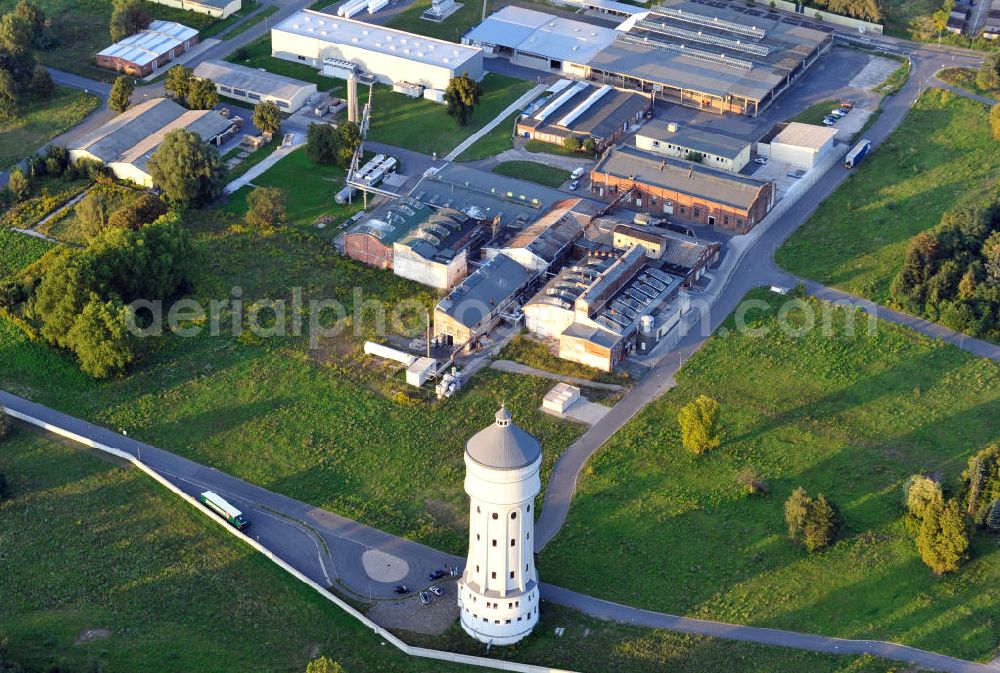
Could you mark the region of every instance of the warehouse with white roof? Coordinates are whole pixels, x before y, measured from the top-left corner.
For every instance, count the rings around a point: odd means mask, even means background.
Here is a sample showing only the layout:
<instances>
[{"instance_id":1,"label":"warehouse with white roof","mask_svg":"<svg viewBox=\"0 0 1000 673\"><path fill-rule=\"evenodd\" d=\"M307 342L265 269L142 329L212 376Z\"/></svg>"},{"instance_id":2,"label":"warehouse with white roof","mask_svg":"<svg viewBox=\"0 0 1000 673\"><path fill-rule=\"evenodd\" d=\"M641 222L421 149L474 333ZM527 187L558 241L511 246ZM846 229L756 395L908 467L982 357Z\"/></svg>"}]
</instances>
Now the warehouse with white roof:
<instances>
[{"instance_id":1,"label":"warehouse with white roof","mask_svg":"<svg viewBox=\"0 0 1000 673\"><path fill-rule=\"evenodd\" d=\"M273 101L281 111L291 113L302 107L317 91L317 85L289 77L219 60L209 60L201 63L194 69L194 75L199 78L211 80L220 94L254 104L264 101Z\"/></svg>"},{"instance_id":2,"label":"warehouse with white roof","mask_svg":"<svg viewBox=\"0 0 1000 673\"><path fill-rule=\"evenodd\" d=\"M199 34L197 30L175 22L157 20L150 23L147 29L135 33L109 46L97 54L96 61L98 66L141 77L148 75L199 43Z\"/></svg>"},{"instance_id":3,"label":"warehouse with white roof","mask_svg":"<svg viewBox=\"0 0 1000 673\"><path fill-rule=\"evenodd\" d=\"M325 63L340 66L346 62L386 84L407 83L434 89L445 90L450 79L466 73L477 81L483 78L483 58L481 49L435 39L311 10L303 10L289 17L272 29L272 56L288 60L307 63L321 69Z\"/></svg>"}]
</instances>

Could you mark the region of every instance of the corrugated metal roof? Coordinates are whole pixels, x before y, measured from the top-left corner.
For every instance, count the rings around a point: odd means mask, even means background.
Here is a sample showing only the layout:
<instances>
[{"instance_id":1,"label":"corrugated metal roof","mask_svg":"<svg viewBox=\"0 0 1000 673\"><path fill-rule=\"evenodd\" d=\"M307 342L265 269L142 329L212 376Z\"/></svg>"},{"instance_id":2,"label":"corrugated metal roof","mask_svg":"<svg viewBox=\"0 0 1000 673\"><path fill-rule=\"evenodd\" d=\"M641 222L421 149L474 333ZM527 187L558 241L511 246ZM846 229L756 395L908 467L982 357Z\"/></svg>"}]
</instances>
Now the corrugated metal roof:
<instances>
[{"instance_id":1,"label":"corrugated metal roof","mask_svg":"<svg viewBox=\"0 0 1000 673\"><path fill-rule=\"evenodd\" d=\"M222 85L290 101L305 90L314 93L318 87L314 84L273 73L215 59L202 62L193 70L196 77L209 79L218 85Z\"/></svg>"},{"instance_id":2,"label":"corrugated metal roof","mask_svg":"<svg viewBox=\"0 0 1000 673\"><path fill-rule=\"evenodd\" d=\"M175 22L163 21L152 21L148 28L127 37L120 41L113 44L101 51L98 55L122 59L140 66L153 62L173 49L198 35L197 30Z\"/></svg>"}]
</instances>

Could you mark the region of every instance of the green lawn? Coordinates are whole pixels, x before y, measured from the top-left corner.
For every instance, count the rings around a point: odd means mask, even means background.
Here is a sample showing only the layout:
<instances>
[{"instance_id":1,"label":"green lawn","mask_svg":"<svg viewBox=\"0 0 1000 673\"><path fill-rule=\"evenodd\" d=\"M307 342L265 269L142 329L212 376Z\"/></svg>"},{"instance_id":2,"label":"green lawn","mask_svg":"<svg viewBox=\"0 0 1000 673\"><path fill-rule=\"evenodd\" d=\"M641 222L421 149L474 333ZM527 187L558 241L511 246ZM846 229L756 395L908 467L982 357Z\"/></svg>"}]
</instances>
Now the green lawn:
<instances>
[{"instance_id":1,"label":"green lawn","mask_svg":"<svg viewBox=\"0 0 1000 673\"><path fill-rule=\"evenodd\" d=\"M5 550L0 565L8 592L0 606L0 638L8 638L11 658L36 671L57 663L78 672L98 663L108 673L245 670L300 673L311 655L322 654L340 661L347 671L450 672L483 670L402 656L333 605L274 566L135 469L123 469L21 425L0 452L0 463L12 481L13 498L0 506L0 542ZM858 660L607 624L555 606L546 606L536 635L516 647L493 649L493 656L599 673L655 673L668 663L675 673L729 670L768 673L802 669L815 673L887 673L886 661ZM446 637L422 639L405 633L405 639L482 655L484 650L455 627ZM92 629L106 629L106 637L79 643L80 636ZM567 630L561 638L552 633L557 625Z\"/></svg>"},{"instance_id":2,"label":"green lawn","mask_svg":"<svg viewBox=\"0 0 1000 673\"><path fill-rule=\"evenodd\" d=\"M457 161L473 161L491 158L513 148L513 135L515 122L521 112L515 112L492 130L474 143L458 156Z\"/></svg>"},{"instance_id":3,"label":"green lawn","mask_svg":"<svg viewBox=\"0 0 1000 673\"><path fill-rule=\"evenodd\" d=\"M97 96L66 87L57 86L50 100L32 102L22 107L12 122L6 125L0 125L0 170L5 169L30 155L51 139L77 125L99 105Z\"/></svg>"},{"instance_id":4,"label":"green lawn","mask_svg":"<svg viewBox=\"0 0 1000 673\"><path fill-rule=\"evenodd\" d=\"M56 41L54 46L39 52L38 57L46 65L103 81L113 81L118 73L95 66L95 54L111 44L109 25L112 7L112 0L34 0L51 22L53 34ZM211 29L217 21L208 15L144 1L143 7L151 18L175 21L204 32ZM8 12L17 4L17 0L0 0L0 12Z\"/></svg>"},{"instance_id":5,"label":"green lawn","mask_svg":"<svg viewBox=\"0 0 1000 673\"><path fill-rule=\"evenodd\" d=\"M732 321L681 369L677 387L640 413L594 456L585 470L564 529L540 555L539 572L546 579L616 601L693 616L844 637L884 639L982 661L996 655L1000 617L1000 548L997 537L982 532L974 540L971 562L956 574L936 579L920 560L900 500L901 483L911 474L926 471L942 473L946 492L956 493L968 456L997 438L1000 415L1000 366L885 322L871 335L860 317L854 337L844 327L843 313L834 313L829 337L818 328L797 339L778 329L774 317L782 299L763 289L750 294L768 307L749 312L749 327L767 329L760 337L734 333ZM826 495L839 506L846 524L833 548L811 556L787 541L782 509L785 499L798 485ZM681 448L676 418L680 407L702 393L718 399L722 407L723 445L700 458ZM746 465L756 466L771 485L768 496L747 496L735 476ZM832 307L809 299L812 310Z\"/></svg>"},{"instance_id":6,"label":"green lawn","mask_svg":"<svg viewBox=\"0 0 1000 673\"><path fill-rule=\"evenodd\" d=\"M274 138L271 142L258 149L253 151L239 164L229 171L229 180L232 180L246 173L253 167L271 155L280 145L280 139ZM245 151L242 147L236 147L229 151L223 158Z\"/></svg>"},{"instance_id":7,"label":"green lawn","mask_svg":"<svg viewBox=\"0 0 1000 673\"><path fill-rule=\"evenodd\" d=\"M217 36L238 21L253 14L260 7L259 0L243 0L241 9L224 19L216 21L209 27L201 32L201 39ZM242 32L262 19L264 15L268 15L277 10L272 6L266 6L264 10L238 29L231 31L220 39L228 39Z\"/></svg>"},{"instance_id":8,"label":"green lawn","mask_svg":"<svg viewBox=\"0 0 1000 673\"><path fill-rule=\"evenodd\" d=\"M457 43L470 29L481 21L483 8L482 2L466 0L460 9L440 23L422 19L421 14L432 5L430 0L416 0L401 12L388 23L389 27Z\"/></svg>"},{"instance_id":9,"label":"green lawn","mask_svg":"<svg viewBox=\"0 0 1000 673\"><path fill-rule=\"evenodd\" d=\"M1000 150L990 134L986 106L949 92L933 89L926 91L897 130L848 179L776 253L777 262L792 272L880 302L886 301L890 284L902 263L907 243L913 236L937 225L943 212L962 200L977 199L1000 168Z\"/></svg>"},{"instance_id":10,"label":"green lawn","mask_svg":"<svg viewBox=\"0 0 1000 673\"><path fill-rule=\"evenodd\" d=\"M275 5L268 5L258 12L245 22L228 32L223 39L230 39L241 34L261 22L266 18L272 15L278 11L279 7Z\"/></svg>"},{"instance_id":11,"label":"green lawn","mask_svg":"<svg viewBox=\"0 0 1000 673\"><path fill-rule=\"evenodd\" d=\"M229 54L225 60L232 62L309 82L315 83L320 91L328 91L343 86L343 82L338 79L322 76L317 69L309 65L272 57L271 37L269 33L247 45Z\"/></svg>"},{"instance_id":12,"label":"green lawn","mask_svg":"<svg viewBox=\"0 0 1000 673\"><path fill-rule=\"evenodd\" d=\"M510 161L501 163L494 167L493 172L503 175L533 182L556 188L570 179L570 172L531 161Z\"/></svg>"},{"instance_id":13,"label":"green lawn","mask_svg":"<svg viewBox=\"0 0 1000 673\"><path fill-rule=\"evenodd\" d=\"M52 245L43 240L11 231L5 228L0 228L0 250L4 251L0 255L0 281L4 280L43 255Z\"/></svg>"},{"instance_id":14,"label":"green lawn","mask_svg":"<svg viewBox=\"0 0 1000 673\"><path fill-rule=\"evenodd\" d=\"M976 70L969 68L944 68L936 74L937 78L943 81L981 96L989 97L1000 101L1000 89L984 89L979 86L976 81Z\"/></svg>"},{"instance_id":15,"label":"green lawn","mask_svg":"<svg viewBox=\"0 0 1000 673\"><path fill-rule=\"evenodd\" d=\"M577 157L584 159L588 159L592 157L584 152L569 149L563 146L534 139L526 141L524 149L529 152L553 154L562 156Z\"/></svg>"},{"instance_id":16,"label":"green lawn","mask_svg":"<svg viewBox=\"0 0 1000 673\"><path fill-rule=\"evenodd\" d=\"M909 28L914 19L920 16L929 16L942 5L940 0L887 0L883 5L883 24L885 34L910 39L911 35Z\"/></svg>"},{"instance_id":17,"label":"green lawn","mask_svg":"<svg viewBox=\"0 0 1000 673\"><path fill-rule=\"evenodd\" d=\"M252 184L256 186L279 187L288 195L287 208L290 224L315 230L319 217L328 216L333 219L325 228L327 232L333 234L337 226L361 209L362 201L360 197L354 200L354 205L339 205L334 202L334 195L344 187L345 170L333 165L320 165L312 163L304 149L299 149L284 157L264 173L253 180ZM232 194L226 207L231 212L241 215L246 212L246 197L253 188L248 185Z\"/></svg>"},{"instance_id":18,"label":"green lawn","mask_svg":"<svg viewBox=\"0 0 1000 673\"><path fill-rule=\"evenodd\" d=\"M296 288L301 288L306 311L311 300L334 298L343 302L350 322L345 334L321 340L312 350L304 336L261 338L247 332L234 337L227 321L219 336L149 338L143 341L139 363L132 375L100 384L80 374L73 360L39 342L30 342L12 323L0 320L0 386L106 426L127 429L129 434L286 494L456 553L464 553L466 538L463 449L466 439L489 423L502 401L511 406L520 424L538 435L546 448L545 475L562 449L581 433L578 425L559 421L537 410L552 381L483 370L458 397L436 402L431 391L408 388L399 370L362 355L362 341L376 335L377 311L370 302L382 301L390 310L405 299L430 308L438 293L338 255L329 243L294 226L261 233L247 230L231 212L220 210L189 212L185 217L202 247L193 296L203 303L229 298L233 287L241 288L247 307L259 299L291 299ZM293 214L308 221L303 209L318 189L300 179L319 172L302 170L289 199ZM25 261L21 252L7 264L8 268Z\"/></svg>"},{"instance_id":19,"label":"green lawn","mask_svg":"<svg viewBox=\"0 0 1000 673\"><path fill-rule=\"evenodd\" d=\"M790 122L797 122L816 125L822 125L822 120L829 115L832 110L839 105L840 100L828 100L814 104L796 115L785 121Z\"/></svg>"},{"instance_id":20,"label":"green lawn","mask_svg":"<svg viewBox=\"0 0 1000 673\"><path fill-rule=\"evenodd\" d=\"M455 119L447 115L445 106L423 99L414 99L392 91L388 85L376 85L373 94L371 127L367 139L430 154L436 151L439 156L445 155L473 133L495 118L508 106L533 86L530 82L488 72L481 82L483 94L475 108L469 124L464 127L459 126Z\"/></svg>"}]
</instances>

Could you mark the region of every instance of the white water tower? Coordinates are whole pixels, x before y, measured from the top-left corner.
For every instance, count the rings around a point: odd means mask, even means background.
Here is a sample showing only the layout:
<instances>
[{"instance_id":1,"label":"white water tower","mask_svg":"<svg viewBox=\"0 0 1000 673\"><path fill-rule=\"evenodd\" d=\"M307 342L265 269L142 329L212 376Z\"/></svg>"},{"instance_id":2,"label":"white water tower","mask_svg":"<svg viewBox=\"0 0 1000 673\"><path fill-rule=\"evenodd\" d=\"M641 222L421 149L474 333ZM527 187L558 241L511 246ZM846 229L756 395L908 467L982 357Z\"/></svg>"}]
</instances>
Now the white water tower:
<instances>
[{"instance_id":1,"label":"white water tower","mask_svg":"<svg viewBox=\"0 0 1000 673\"><path fill-rule=\"evenodd\" d=\"M468 441L464 457L467 471L464 487L470 498L469 549L467 563L458 587L458 600L462 627L472 637L484 643L495 645L513 644L527 636L538 622L539 600L538 580L533 553L533 502L540 489L541 448L537 439L512 423L511 414L504 405L496 414L495 423L479 432Z\"/></svg>"}]
</instances>

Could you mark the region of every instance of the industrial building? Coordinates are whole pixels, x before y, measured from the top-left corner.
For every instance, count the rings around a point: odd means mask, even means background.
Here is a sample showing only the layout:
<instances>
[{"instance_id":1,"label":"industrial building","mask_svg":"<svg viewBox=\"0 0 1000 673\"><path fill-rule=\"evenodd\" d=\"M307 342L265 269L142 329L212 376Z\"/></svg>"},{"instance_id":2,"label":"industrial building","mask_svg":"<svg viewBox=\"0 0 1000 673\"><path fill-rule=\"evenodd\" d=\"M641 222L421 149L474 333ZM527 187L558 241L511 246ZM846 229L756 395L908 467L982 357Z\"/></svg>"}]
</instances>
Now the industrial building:
<instances>
[{"instance_id":1,"label":"industrial building","mask_svg":"<svg viewBox=\"0 0 1000 673\"><path fill-rule=\"evenodd\" d=\"M559 357L609 372L634 349L640 318L667 313L661 320L670 325L663 332L675 325L686 308L687 302L674 302L684 282L684 278L664 271L652 263L643 245L634 245L623 252L591 254L578 263L566 267L542 288L524 307L525 323L528 330L540 336L558 339Z\"/></svg>"},{"instance_id":2,"label":"industrial building","mask_svg":"<svg viewBox=\"0 0 1000 673\"><path fill-rule=\"evenodd\" d=\"M242 0L149 0L153 3L177 8L184 10L192 11L223 19L228 17L242 8Z\"/></svg>"},{"instance_id":3,"label":"industrial building","mask_svg":"<svg viewBox=\"0 0 1000 673\"><path fill-rule=\"evenodd\" d=\"M405 83L443 91L451 78L465 74L479 81L483 76L483 55L480 49L310 10L302 10L285 19L271 30L273 56L297 62L303 62L320 69L327 65L333 68L331 75L344 69L344 65L354 66L376 80L388 84Z\"/></svg>"},{"instance_id":4,"label":"industrial building","mask_svg":"<svg viewBox=\"0 0 1000 673\"><path fill-rule=\"evenodd\" d=\"M589 22L573 20L511 6L490 16L462 39L467 43L481 46L492 54L509 57L514 63L547 71L557 71L594 82L655 94L658 98L712 112L756 116L804 72L833 41L830 34L801 25L800 21L761 11L754 17L728 8L722 3L697 3L690 0L665 0L650 11L599 0L592 9L624 19L615 29Z\"/></svg>"},{"instance_id":5,"label":"industrial building","mask_svg":"<svg viewBox=\"0 0 1000 673\"><path fill-rule=\"evenodd\" d=\"M1000 0L993 0L988 11L982 33L983 37L989 39L996 39L1000 38Z\"/></svg>"},{"instance_id":6,"label":"industrial building","mask_svg":"<svg viewBox=\"0 0 1000 673\"><path fill-rule=\"evenodd\" d=\"M637 148L657 154L685 159L693 155L700 155L700 162L708 166L732 172L740 172L751 160L751 144L741 139L693 128L686 128L674 123L663 124L654 121L646 124L636 132L635 143Z\"/></svg>"},{"instance_id":7,"label":"industrial building","mask_svg":"<svg viewBox=\"0 0 1000 673\"><path fill-rule=\"evenodd\" d=\"M450 288L467 274L468 255L478 249L485 236L485 229L480 222L460 211L449 208L435 209L409 197L393 202L382 211L378 211L349 230L344 237L344 252L350 257L368 265L393 270L396 275L439 289Z\"/></svg>"},{"instance_id":8,"label":"industrial building","mask_svg":"<svg viewBox=\"0 0 1000 673\"><path fill-rule=\"evenodd\" d=\"M108 166L118 178L130 180L145 187L153 186L152 179L147 170L148 159L155 153L168 131L183 128L195 133L204 141L214 145L220 145L234 133L234 122L214 110L188 110L167 98L154 98L131 107L69 147L71 161L86 158L102 162Z\"/></svg>"},{"instance_id":9,"label":"industrial building","mask_svg":"<svg viewBox=\"0 0 1000 673\"><path fill-rule=\"evenodd\" d=\"M516 135L562 146L566 138L572 136L582 140L592 138L596 141L598 152L614 143L634 125L641 120L652 107L652 97L632 91L622 91L606 85L600 86L582 82L574 82L565 79L559 81L550 89L551 95L545 103L536 107L532 114L521 116L516 125Z\"/></svg>"},{"instance_id":10,"label":"industrial building","mask_svg":"<svg viewBox=\"0 0 1000 673\"><path fill-rule=\"evenodd\" d=\"M462 345L471 350L476 348L480 339L499 324L504 315L510 316L522 291L528 286L535 274L504 254L498 254L470 275L436 306L434 314L434 337L442 339L445 343L458 346Z\"/></svg>"},{"instance_id":11,"label":"industrial building","mask_svg":"<svg viewBox=\"0 0 1000 673\"><path fill-rule=\"evenodd\" d=\"M507 6L488 17L463 37L463 43L481 47L490 55L509 57L513 63L536 69L557 71L576 76L586 76L585 64L604 48L615 41L615 29L571 19L517 6Z\"/></svg>"},{"instance_id":12,"label":"industrial building","mask_svg":"<svg viewBox=\"0 0 1000 673\"><path fill-rule=\"evenodd\" d=\"M645 249L648 257L657 261L663 269L684 279L684 286L689 286L701 278L711 264L719 258L720 244L705 241L654 225L632 225L602 218L594 222L601 233L600 241L609 236L612 248L619 250L627 250L640 245Z\"/></svg>"},{"instance_id":13,"label":"industrial building","mask_svg":"<svg viewBox=\"0 0 1000 673\"><path fill-rule=\"evenodd\" d=\"M619 146L606 153L591 172L591 191L608 201L622 201L639 209L714 227L721 231L742 234L753 228L772 208L775 196L773 183L670 157L664 157L627 146Z\"/></svg>"},{"instance_id":14,"label":"industrial building","mask_svg":"<svg viewBox=\"0 0 1000 673\"><path fill-rule=\"evenodd\" d=\"M167 21L152 21L146 29L129 36L99 52L96 57L97 66L140 77L147 76L199 43L199 31L178 23Z\"/></svg>"},{"instance_id":15,"label":"industrial building","mask_svg":"<svg viewBox=\"0 0 1000 673\"><path fill-rule=\"evenodd\" d=\"M499 229L497 236L483 249L483 255L488 258L500 254L505 254L530 270L537 272L549 271L561 265L571 250L573 244L583 233L592 216L593 208L589 208L582 199L576 198L558 202L535 221L523 227L510 226Z\"/></svg>"},{"instance_id":16,"label":"industrial building","mask_svg":"<svg viewBox=\"0 0 1000 673\"><path fill-rule=\"evenodd\" d=\"M220 60L210 60L200 63L194 70L194 75L199 78L208 79L215 83L217 91L221 95L254 104L266 101L273 101L281 111L288 113L295 112L309 101L317 92L316 84L294 79L289 77Z\"/></svg>"},{"instance_id":17,"label":"industrial building","mask_svg":"<svg viewBox=\"0 0 1000 673\"><path fill-rule=\"evenodd\" d=\"M757 142L757 151L759 155L803 169L808 170L814 166L832 149L837 130L829 127L794 122L779 124Z\"/></svg>"}]
</instances>

